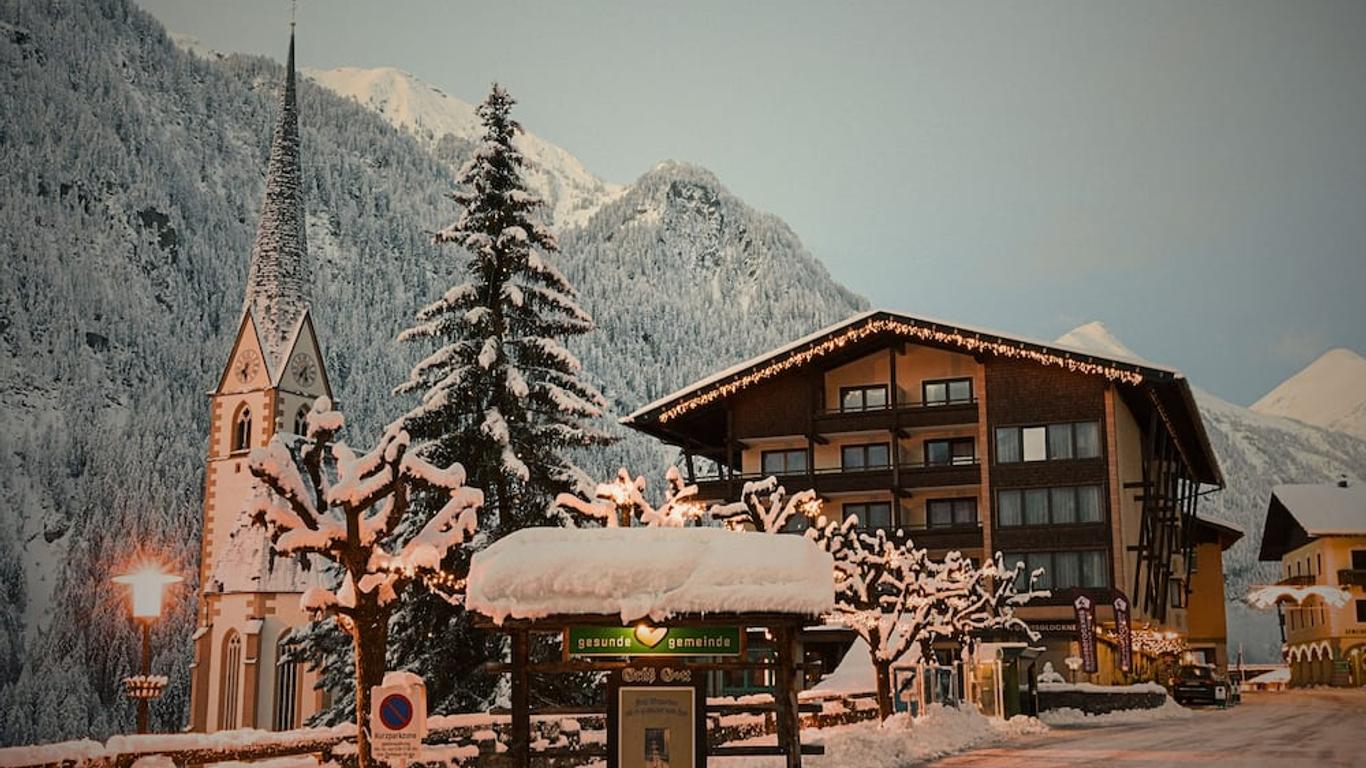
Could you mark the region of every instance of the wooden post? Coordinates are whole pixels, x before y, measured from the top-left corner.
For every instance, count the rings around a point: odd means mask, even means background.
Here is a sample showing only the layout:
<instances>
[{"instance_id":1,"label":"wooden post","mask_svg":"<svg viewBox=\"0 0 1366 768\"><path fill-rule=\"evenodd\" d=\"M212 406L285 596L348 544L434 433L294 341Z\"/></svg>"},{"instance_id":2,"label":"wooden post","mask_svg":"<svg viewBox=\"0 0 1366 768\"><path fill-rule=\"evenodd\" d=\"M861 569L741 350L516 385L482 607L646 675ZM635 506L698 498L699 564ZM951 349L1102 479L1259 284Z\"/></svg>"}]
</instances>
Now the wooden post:
<instances>
[{"instance_id":1,"label":"wooden post","mask_svg":"<svg viewBox=\"0 0 1366 768\"><path fill-rule=\"evenodd\" d=\"M529 632L525 629L516 629L511 634L512 645L511 696L511 713L509 753L514 765L520 768L529 768L530 762L529 660Z\"/></svg>"},{"instance_id":2,"label":"wooden post","mask_svg":"<svg viewBox=\"0 0 1366 768\"><path fill-rule=\"evenodd\" d=\"M801 768L800 724L798 710L798 682L796 674L796 663L797 641L795 629L791 624L784 624L772 628L777 652L777 664L774 695L776 708L777 742L786 754L785 768Z\"/></svg>"},{"instance_id":3,"label":"wooden post","mask_svg":"<svg viewBox=\"0 0 1366 768\"><path fill-rule=\"evenodd\" d=\"M733 410L728 402L725 410L726 422L726 452L728 501L734 499L737 495L734 481L735 477L735 449L733 417Z\"/></svg>"}]
</instances>

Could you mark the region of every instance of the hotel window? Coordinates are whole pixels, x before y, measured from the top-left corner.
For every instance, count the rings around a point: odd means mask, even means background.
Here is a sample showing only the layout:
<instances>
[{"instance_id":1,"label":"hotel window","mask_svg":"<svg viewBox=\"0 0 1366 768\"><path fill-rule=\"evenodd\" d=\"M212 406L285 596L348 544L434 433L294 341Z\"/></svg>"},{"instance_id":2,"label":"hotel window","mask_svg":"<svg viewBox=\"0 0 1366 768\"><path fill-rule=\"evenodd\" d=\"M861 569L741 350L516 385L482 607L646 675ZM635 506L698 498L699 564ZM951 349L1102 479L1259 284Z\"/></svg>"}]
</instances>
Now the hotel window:
<instances>
[{"instance_id":1,"label":"hotel window","mask_svg":"<svg viewBox=\"0 0 1366 768\"><path fill-rule=\"evenodd\" d=\"M1355 600L1356 616L1356 621L1359 623L1366 623L1366 600Z\"/></svg>"},{"instance_id":2,"label":"hotel window","mask_svg":"<svg viewBox=\"0 0 1366 768\"><path fill-rule=\"evenodd\" d=\"M841 447L841 465L843 470L857 470L886 468L890 466L890 455L889 444L885 443L850 445Z\"/></svg>"},{"instance_id":3,"label":"hotel window","mask_svg":"<svg viewBox=\"0 0 1366 768\"><path fill-rule=\"evenodd\" d=\"M781 529L783 532L794 533L802 533L810 527L811 521L807 516L798 512L794 512L784 523Z\"/></svg>"},{"instance_id":4,"label":"hotel window","mask_svg":"<svg viewBox=\"0 0 1366 768\"><path fill-rule=\"evenodd\" d=\"M880 410L888 407L888 387L884 385L866 385L855 387L843 387L840 391L840 411L845 412L854 412L870 410Z\"/></svg>"},{"instance_id":5,"label":"hotel window","mask_svg":"<svg viewBox=\"0 0 1366 768\"><path fill-rule=\"evenodd\" d=\"M927 406L940 406L950 404L958 404L969 403L973 401L972 379L968 378L956 379L923 381L922 386L922 396L923 404Z\"/></svg>"},{"instance_id":6,"label":"hotel window","mask_svg":"<svg viewBox=\"0 0 1366 768\"><path fill-rule=\"evenodd\" d=\"M1351 570L1366 570L1366 550L1351 550Z\"/></svg>"},{"instance_id":7,"label":"hotel window","mask_svg":"<svg viewBox=\"0 0 1366 768\"><path fill-rule=\"evenodd\" d=\"M936 528L967 527L976 526L978 522L977 513L977 499L969 497L954 499L935 499L926 501L926 516L928 528Z\"/></svg>"},{"instance_id":8,"label":"hotel window","mask_svg":"<svg viewBox=\"0 0 1366 768\"><path fill-rule=\"evenodd\" d=\"M1082 458L1095 458L1100 456L1099 423L1092 421L1020 427L998 427L995 431L998 463L1009 463Z\"/></svg>"},{"instance_id":9,"label":"hotel window","mask_svg":"<svg viewBox=\"0 0 1366 768\"><path fill-rule=\"evenodd\" d=\"M864 503L845 503L842 508L845 518L856 514L860 527L866 529L887 529L892 527L891 516L891 504L887 502L868 502Z\"/></svg>"},{"instance_id":10,"label":"hotel window","mask_svg":"<svg viewBox=\"0 0 1366 768\"><path fill-rule=\"evenodd\" d=\"M297 727L297 701L299 666L297 660L286 660L288 645L285 636L280 639L276 648L276 670L273 726L276 731L292 730Z\"/></svg>"},{"instance_id":11,"label":"hotel window","mask_svg":"<svg viewBox=\"0 0 1366 768\"><path fill-rule=\"evenodd\" d=\"M1178 579L1173 579L1170 583L1170 603L1172 608L1185 608L1185 590L1184 583Z\"/></svg>"},{"instance_id":12,"label":"hotel window","mask_svg":"<svg viewBox=\"0 0 1366 768\"><path fill-rule=\"evenodd\" d=\"M970 465L976 462L974 440L970 438L956 438L952 439L927 440L924 443L924 463L928 466L961 465Z\"/></svg>"},{"instance_id":13,"label":"hotel window","mask_svg":"<svg viewBox=\"0 0 1366 768\"><path fill-rule=\"evenodd\" d=\"M1006 568L1013 568L1017 562L1025 562L1025 568L1020 577L1019 588L1024 589L1028 586L1029 574L1041 568L1044 572L1036 583L1037 587L1042 589L1103 588L1109 585L1106 570L1105 550L1083 550L1079 551L1015 553L1002 555Z\"/></svg>"},{"instance_id":14,"label":"hotel window","mask_svg":"<svg viewBox=\"0 0 1366 768\"><path fill-rule=\"evenodd\" d=\"M762 472L766 475L778 475L803 474L807 472L807 451L803 449L788 449L784 450L763 451L761 457Z\"/></svg>"},{"instance_id":15,"label":"hotel window","mask_svg":"<svg viewBox=\"0 0 1366 768\"><path fill-rule=\"evenodd\" d=\"M1000 527L1081 524L1102 522L1101 487L1094 485L1015 490L1000 490L997 495L997 523Z\"/></svg>"}]
</instances>

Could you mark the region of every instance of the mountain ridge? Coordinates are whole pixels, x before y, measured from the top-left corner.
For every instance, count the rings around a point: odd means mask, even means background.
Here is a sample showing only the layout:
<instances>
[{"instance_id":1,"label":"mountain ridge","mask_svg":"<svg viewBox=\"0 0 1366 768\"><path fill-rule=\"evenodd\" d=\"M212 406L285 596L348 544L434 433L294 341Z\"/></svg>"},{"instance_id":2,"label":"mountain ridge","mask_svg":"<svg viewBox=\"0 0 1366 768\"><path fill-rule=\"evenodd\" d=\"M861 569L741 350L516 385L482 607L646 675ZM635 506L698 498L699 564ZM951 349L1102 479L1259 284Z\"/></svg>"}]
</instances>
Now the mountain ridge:
<instances>
[{"instance_id":1,"label":"mountain ridge","mask_svg":"<svg viewBox=\"0 0 1366 768\"><path fill-rule=\"evenodd\" d=\"M1347 433L1366 440L1366 359L1353 350L1339 347L1329 350L1267 393L1249 407L1253 412L1290 418L1304 423Z\"/></svg>"}]
</instances>

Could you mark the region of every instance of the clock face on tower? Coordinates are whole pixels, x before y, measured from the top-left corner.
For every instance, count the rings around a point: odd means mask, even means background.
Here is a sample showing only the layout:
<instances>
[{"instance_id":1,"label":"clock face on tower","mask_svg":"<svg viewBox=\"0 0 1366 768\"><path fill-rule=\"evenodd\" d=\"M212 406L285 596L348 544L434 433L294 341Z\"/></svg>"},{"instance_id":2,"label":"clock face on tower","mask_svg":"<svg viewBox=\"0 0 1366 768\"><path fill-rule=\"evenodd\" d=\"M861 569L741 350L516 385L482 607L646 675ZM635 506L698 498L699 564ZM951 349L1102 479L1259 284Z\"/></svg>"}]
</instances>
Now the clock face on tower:
<instances>
[{"instance_id":1,"label":"clock face on tower","mask_svg":"<svg viewBox=\"0 0 1366 768\"><path fill-rule=\"evenodd\" d=\"M253 350L245 350L239 356L234 366L234 370L239 382L246 383L256 376L260 369L260 359L258 354Z\"/></svg>"},{"instance_id":2,"label":"clock face on tower","mask_svg":"<svg viewBox=\"0 0 1366 768\"><path fill-rule=\"evenodd\" d=\"M291 362L292 371L295 378L299 383L305 386L311 386L317 377L318 369L311 356L303 352L294 355Z\"/></svg>"}]
</instances>

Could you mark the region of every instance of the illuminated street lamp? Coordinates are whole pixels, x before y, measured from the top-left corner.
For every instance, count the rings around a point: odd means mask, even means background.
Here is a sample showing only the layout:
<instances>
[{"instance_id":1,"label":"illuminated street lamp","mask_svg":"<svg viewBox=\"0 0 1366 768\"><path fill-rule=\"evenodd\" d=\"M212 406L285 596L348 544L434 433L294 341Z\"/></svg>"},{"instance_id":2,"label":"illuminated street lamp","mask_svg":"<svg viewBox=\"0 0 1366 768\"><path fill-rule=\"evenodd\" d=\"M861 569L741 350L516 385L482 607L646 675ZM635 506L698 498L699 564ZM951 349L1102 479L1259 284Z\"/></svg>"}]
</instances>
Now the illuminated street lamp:
<instances>
[{"instance_id":1,"label":"illuminated street lamp","mask_svg":"<svg viewBox=\"0 0 1366 768\"><path fill-rule=\"evenodd\" d=\"M153 619L159 618L162 612L163 594L166 586L183 581L182 577L165 573L157 565L147 565L134 572L114 577L113 582L129 586L132 616L142 627L141 675L124 678L125 694L138 703L137 733L147 733L149 721L148 705L151 700L159 697L166 683L165 677L155 677L150 676L151 651L150 628Z\"/></svg>"}]
</instances>

